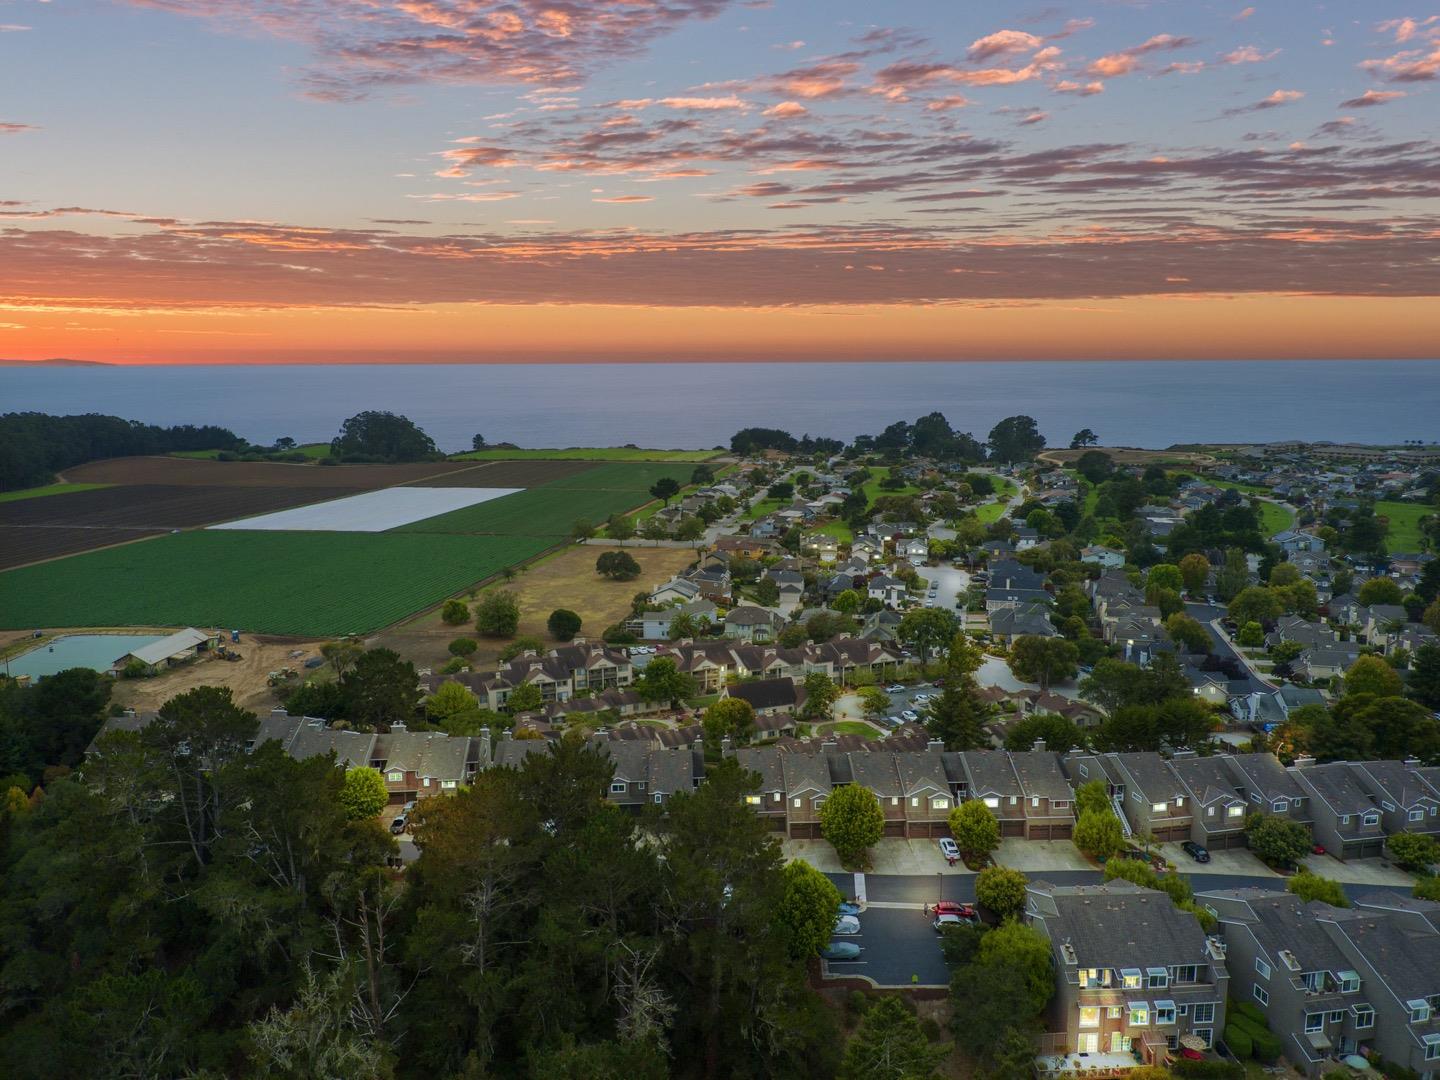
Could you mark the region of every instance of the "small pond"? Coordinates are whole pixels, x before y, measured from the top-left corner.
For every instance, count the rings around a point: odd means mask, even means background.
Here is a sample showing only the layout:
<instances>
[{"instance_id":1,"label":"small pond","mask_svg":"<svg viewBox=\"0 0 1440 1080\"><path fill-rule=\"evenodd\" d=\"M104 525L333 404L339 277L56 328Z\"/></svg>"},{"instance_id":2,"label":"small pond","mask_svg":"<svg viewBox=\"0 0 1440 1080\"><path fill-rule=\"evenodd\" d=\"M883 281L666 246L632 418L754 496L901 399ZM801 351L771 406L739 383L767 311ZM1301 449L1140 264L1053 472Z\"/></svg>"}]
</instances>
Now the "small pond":
<instances>
[{"instance_id":1,"label":"small pond","mask_svg":"<svg viewBox=\"0 0 1440 1080\"><path fill-rule=\"evenodd\" d=\"M63 636L44 641L26 653L8 660L5 665L12 677L27 675L35 680L75 667L84 667L103 672L108 671L116 659L138 648L161 639L164 635L104 634L80 634Z\"/></svg>"}]
</instances>

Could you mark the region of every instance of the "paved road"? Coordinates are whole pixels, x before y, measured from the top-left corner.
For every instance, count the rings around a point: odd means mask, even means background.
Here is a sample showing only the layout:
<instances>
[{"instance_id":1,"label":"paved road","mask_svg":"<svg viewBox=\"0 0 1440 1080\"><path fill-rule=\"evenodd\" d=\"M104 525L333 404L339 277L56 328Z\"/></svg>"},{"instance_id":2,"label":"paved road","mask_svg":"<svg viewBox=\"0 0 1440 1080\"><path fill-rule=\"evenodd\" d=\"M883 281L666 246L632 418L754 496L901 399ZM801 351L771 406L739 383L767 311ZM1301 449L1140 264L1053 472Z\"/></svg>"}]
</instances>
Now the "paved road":
<instances>
[{"instance_id":1,"label":"paved road","mask_svg":"<svg viewBox=\"0 0 1440 1080\"><path fill-rule=\"evenodd\" d=\"M939 899L974 902L974 875L866 875L867 909L860 915L861 935L844 938L862 946L860 960L850 963L826 962L826 969L834 976L852 975L867 978L882 986L909 986L916 975L920 985L937 986L949 984L949 971L944 962L938 937L922 907ZM1186 874L1195 893L1244 888L1284 889L1283 879L1243 876ZM1104 879L1098 871L1031 872L1031 881L1044 880L1056 885L1100 884ZM1390 892L1409 896L1408 886L1345 884L1341 886L1352 899L1375 892ZM853 874L832 873L827 875L845 897L853 896L855 886Z\"/></svg>"},{"instance_id":2,"label":"paved road","mask_svg":"<svg viewBox=\"0 0 1440 1080\"><path fill-rule=\"evenodd\" d=\"M1203 625L1211 638L1213 650L1216 655L1226 659L1233 659L1245 673L1244 681L1251 692L1274 690L1273 686L1257 676L1244 658L1215 624L1226 615L1226 610L1223 606L1203 603L1185 603L1185 611Z\"/></svg>"}]
</instances>

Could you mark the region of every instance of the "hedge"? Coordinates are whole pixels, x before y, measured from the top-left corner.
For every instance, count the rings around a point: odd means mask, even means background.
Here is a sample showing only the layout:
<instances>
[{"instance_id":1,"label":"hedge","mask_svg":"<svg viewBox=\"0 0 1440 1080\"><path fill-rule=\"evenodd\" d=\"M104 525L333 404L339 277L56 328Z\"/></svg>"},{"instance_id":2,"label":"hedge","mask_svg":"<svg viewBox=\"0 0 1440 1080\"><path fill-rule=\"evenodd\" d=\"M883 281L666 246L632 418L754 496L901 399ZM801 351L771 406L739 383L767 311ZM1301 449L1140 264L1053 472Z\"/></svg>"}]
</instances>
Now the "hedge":
<instances>
[{"instance_id":1,"label":"hedge","mask_svg":"<svg viewBox=\"0 0 1440 1080\"><path fill-rule=\"evenodd\" d=\"M1231 1053L1236 1057L1243 1060L1252 1056L1253 1052L1253 1043L1249 1034L1241 1028L1233 1024L1227 1024L1224 1033L1224 1040Z\"/></svg>"},{"instance_id":2,"label":"hedge","mask_svg":"<svg viewBox=\"0 0 1440 1080\"><path fill-rule=\"evenodd\" d=\"M1188 1080L1243 1080L1245 1073L1244 1066L1225 1060L1197 1060L1182 1057L1172 1062L1169 1068L1173 1075Z\"/></svg>"},{"instance_id":3,"label":"hedge","mask_svg":"<svg viewBox=\"0 0 1440 1080\"><path fill-rule=\"evenodd\" d=\"M1264 1012L1254 1003L1247 1001L1230 1001L1227 1016L1232 1018L1236 1016L1243 1017L1262 1027L1268 1027L1268 1021Z\"/></svg>"}]
</instances>

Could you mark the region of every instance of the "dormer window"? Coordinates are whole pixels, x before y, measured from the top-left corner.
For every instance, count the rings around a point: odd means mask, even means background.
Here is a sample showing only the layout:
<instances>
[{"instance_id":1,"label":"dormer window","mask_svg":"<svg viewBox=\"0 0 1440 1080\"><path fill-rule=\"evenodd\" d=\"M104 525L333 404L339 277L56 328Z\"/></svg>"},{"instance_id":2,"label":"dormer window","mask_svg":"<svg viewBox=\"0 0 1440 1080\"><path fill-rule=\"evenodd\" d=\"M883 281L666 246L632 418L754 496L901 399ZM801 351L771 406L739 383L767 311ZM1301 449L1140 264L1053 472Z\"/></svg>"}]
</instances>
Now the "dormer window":
<instances>
[{"instance_id":1,"label":"dormer window","mask_svg":"<svg viewBox=\"0 0 1440 1080\"><path fill-rule=\"evenodd\" d=\"M1276 813L1284 813L1288 811L1289 805L1286 799L1281 798L1275 800L1272 804L1272 811Z\"/></svg>"},{"instance_id":2,"label":"dormer window","mask_svg":"<svg viewBox=\"0 0 1440 1080\"><path fill-rule=\"evenodd\" d=\"M610 793L624 793L627 789L627 784L622 781L615 781L610 786Z\"/></svg>"},{"instance_id":3,"label":"dormer window","mask_svg":"<svg viewBox=\"0 0 1440 1080\"><path fill-rule=\"evenodd\" d=\"M1164 968L1148 968L1146 972L1147 976L1147 987L1152 989L1157 988L1168 988L1169 982L1169 977L1168 970Z\"/></svg>"},{"instance_id":4,"label":"dormer window","mask_svg":"<svg viewBox=\"0 0 1440 1080\"><path fill-rule=\"evenodd\" d=\"M1369 812L1364 815L1362 820L1364 825L1368 827L1378 826L1380 819L1379 814L1374 812Z\"/></svg>"},{"instance_id":5,"label":"dormer window","mask_svg":"<svg viewBox=\"0 0 1440 1080\"><path fill-rule=\"evenodd\" d=\"M1429 1020L1431 1011L1428 1001L1424 999L1411 999L1406 1002L1406 1007L1409 1012L1409 1023L1423 1023Z\"/></svg>"},{"instance_id":6,"label":"dormer window","mask_svg":"<svg viewBox=\"0 0 1440 1080\"><path fill-rule=\"evenodd\" d=\"M1337 976L1339 983L1341 992L1346 994L1358 992L1360 988L1360 978L1357 972L1350 970L1337 972Z\"/></svg>"},{"instance_id":7,"label":"dormer window","mask_svg":"<svg viewBox=\"0 0 1440 1080\"><path fill-rule=\"evenodd\" d=\"M1121 969L1122 985L1123 989L1140 989L1142 985L1141 980L1142 976L1139 969Z\"/></svg>"},{"instance_id":8,"label":"dormer window","mask_svg":"<svg viewBox=\"0 0 1440 1080\"><path fill-rule=\"evenodd\" d=\"M1152 812L1158 814L1164 813L1167 808L1167 804L1163 802L1152 803Z\"/></svg>"}]
</instances>

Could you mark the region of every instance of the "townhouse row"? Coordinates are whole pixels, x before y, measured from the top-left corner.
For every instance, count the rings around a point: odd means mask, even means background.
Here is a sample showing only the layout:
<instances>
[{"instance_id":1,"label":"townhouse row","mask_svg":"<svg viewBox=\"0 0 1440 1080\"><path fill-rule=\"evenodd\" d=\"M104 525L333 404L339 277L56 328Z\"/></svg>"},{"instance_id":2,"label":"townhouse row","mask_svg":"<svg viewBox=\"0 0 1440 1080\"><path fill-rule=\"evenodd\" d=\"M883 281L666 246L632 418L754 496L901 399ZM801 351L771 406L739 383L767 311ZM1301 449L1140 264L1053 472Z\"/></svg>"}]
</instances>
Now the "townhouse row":
<instances>
[{"instance_id":1,"label":"townhouse row","mask_svg":"<svg viewBox=\"0 0 1440 1080\"><path fill-rule=\"evenodd\" d=\"M1120 881L1094 886L1057 886L1033 882L1027 896L1026 920L1049 939L1056 985L1039 1063L1042 1075L1088 1071L1095 1075L1120 1076L1138 1064L1161 1064L1187 1047L1211 1048L1224 1037L1227 1004L1244 1000L1260 1010L1288 1061L1312 1079L1328 1072L1348 1055L1373 1053L1428 1080L1440 1078L1440 904L1385 892L1364 896L1347 910L1264 889L1216 890L1196 896L1218 919L1218 930L1208 937L1193 916L1175 907L1165 894Z\"/></svg>"}]
</instances>

